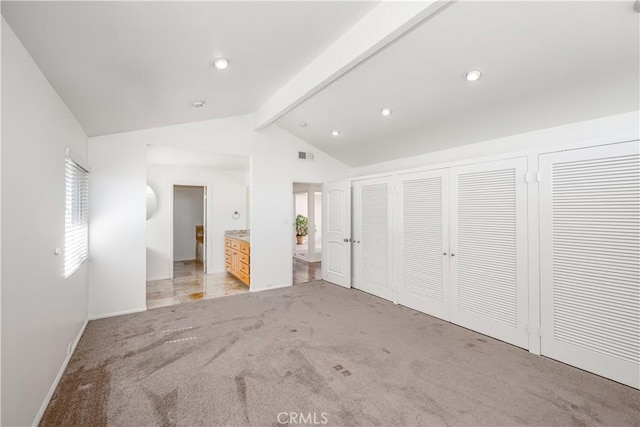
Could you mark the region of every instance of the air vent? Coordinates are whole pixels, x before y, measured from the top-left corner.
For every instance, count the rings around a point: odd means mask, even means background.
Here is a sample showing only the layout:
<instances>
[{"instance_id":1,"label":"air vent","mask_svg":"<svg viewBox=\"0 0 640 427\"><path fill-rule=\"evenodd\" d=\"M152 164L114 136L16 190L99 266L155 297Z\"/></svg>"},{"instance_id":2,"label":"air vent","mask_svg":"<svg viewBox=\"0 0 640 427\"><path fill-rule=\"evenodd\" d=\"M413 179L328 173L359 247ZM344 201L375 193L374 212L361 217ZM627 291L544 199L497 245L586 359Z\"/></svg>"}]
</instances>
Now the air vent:
<instances>
[{"instance_id":1,"label":"air vent","mask_svg":"<svg viewBox=\"0 0 640 427\"><path fill-rule=\"evenodd\" d=\"M314 154L311 152L298 152L298 159L300 160L313 161L314 159Z\"/></svg>"}]
</instances>

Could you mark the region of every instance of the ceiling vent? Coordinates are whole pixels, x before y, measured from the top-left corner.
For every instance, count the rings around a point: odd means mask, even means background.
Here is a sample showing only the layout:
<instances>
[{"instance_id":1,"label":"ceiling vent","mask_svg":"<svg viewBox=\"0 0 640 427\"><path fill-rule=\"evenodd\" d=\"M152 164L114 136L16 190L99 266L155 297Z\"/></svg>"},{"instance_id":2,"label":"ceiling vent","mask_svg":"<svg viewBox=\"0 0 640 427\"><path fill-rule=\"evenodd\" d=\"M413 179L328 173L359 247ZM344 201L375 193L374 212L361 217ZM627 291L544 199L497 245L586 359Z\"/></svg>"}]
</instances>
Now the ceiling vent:
<instances>
[{"instance_id":1,"label":"ceiling vent","mask_svg":"<svg viewBox=\"0 0 640 427\"><path fill-rule=\"evenodd\" d=\"M313 161L314 159L314 154L311 152L305 152L299 151L298 154L298 159L300 160Z\"/></svg>"}]
</instances>

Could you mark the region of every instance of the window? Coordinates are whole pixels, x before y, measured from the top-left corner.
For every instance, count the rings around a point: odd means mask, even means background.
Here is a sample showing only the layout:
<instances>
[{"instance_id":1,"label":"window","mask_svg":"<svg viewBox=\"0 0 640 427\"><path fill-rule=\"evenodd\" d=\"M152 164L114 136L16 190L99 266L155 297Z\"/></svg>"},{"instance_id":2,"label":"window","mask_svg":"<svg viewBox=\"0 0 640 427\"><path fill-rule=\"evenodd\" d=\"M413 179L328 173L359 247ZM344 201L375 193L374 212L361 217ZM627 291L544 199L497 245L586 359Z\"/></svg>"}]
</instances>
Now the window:
<instances>
[{"instance_id":1,"label":"window","mask_svg":"<svg viewBox=\"0 0 640 427\"><path fill-rule=\"evenodd\" d=\"M65 162L65 190L66 194L65 207L65 263L64 268L65 278L74 273L88 258L88 181L89 175L87 171L67 156Z\"/></svg>"}]
</instances>

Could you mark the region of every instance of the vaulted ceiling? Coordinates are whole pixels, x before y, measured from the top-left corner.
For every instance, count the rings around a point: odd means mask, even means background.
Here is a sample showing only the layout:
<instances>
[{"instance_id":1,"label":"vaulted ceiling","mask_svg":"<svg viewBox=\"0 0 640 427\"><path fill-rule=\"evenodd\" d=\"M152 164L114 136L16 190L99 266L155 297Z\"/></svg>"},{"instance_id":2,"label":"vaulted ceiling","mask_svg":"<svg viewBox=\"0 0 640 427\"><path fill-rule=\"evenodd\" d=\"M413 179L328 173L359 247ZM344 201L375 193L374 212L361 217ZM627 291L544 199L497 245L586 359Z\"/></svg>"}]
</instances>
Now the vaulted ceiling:
<instances>
[{"instance_id":1,"label":"vaulted ceiling","mask_svg":"<svg viewBox=\"0 0 640 427\"><path fill-rule=\"evenodd\" d=\"M236 115L255 113L257 128L276 124L353 167L415 155L537 129L640 109L640 15L633 10L633 1L430 1L418 2L54 2L2 2L2 14L89 135L99 135ZM229 68L218 71L210 62L220 56L230 60ZM483 72L479 81L467 81L464 74L473 69ZM197 100L207 100L203 108L191 107ZM380 114L383 107L393 110L387 117Z\"/></svg>"},{"instance_id":2,"label":"vaulted ceiling","mask_svg":"<svg viewBox=\"0 0 640 427\"><path fill-rule=\"evenodd\" d=\"M435 151L475 142L639 109L640 43L640 15L633 11L633 2L572 2L548 1L526 2L458 2L422 24L283 116L277 124L353 167ZM466 81L465 73L476 68L483 73L478 81ZM392 115L382 116L382 108L392 108ZM333 136L330 130L339 130L340 136Z\"/></svg>"},{"instance_id":3,"label":"vaulted ceiling","mask_svg":"<svg viewBox=\"0 0 640 427\"><path fill-rule=\"evenodd\" d=\"M178 1L64 1L2 1L2 14L53 86L89 135L93 136L251 113L267 98L371 9L375 2L312 2ZM227 57L230 63L226 70L217 70L211 63L217 57ZM192 102L206 100L204 108L193 109Z\"/></svg>"}]
</instances>

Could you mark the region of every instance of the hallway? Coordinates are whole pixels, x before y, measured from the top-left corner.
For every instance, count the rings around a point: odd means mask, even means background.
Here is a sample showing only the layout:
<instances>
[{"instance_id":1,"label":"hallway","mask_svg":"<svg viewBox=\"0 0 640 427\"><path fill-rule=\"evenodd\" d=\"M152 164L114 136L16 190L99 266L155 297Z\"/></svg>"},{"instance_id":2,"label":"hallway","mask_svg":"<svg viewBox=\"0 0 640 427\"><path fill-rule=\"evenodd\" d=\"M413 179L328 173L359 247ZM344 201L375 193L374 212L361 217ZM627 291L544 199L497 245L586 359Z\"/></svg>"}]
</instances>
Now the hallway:
<instances>
[{"instance_id":1,"label":"hallway","mask_svg":"<svg viewBox=\"0 0 640 427\"><path fill-rule=\"evenodd\" d=\"M322 279L321 268L321 262L308 263L295 258L293 258L293 285L305 283Z\"/></svg>"}]
</instances>

